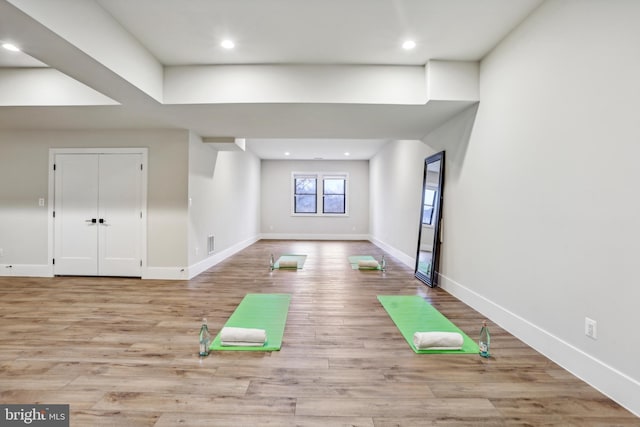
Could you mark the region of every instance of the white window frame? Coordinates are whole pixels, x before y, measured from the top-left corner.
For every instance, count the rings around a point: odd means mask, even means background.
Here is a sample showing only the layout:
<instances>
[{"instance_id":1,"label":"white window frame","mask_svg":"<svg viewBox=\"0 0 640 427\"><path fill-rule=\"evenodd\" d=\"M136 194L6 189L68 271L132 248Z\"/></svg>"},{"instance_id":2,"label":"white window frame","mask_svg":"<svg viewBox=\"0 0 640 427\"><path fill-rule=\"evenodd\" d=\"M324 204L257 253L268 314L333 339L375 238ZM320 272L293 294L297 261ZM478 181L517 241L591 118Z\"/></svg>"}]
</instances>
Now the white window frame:
<instances>
[{"instance_id":1,"label":"white window frame","mask_svg":"<svg viewBox=\"0 0 640 427\"><path fill-rule=\"evenodd\" d=\"M349 186L349 174L345 172L291 172L291 179L290 187L291 195L291 209L290 207L291 216L310 217L345 217L349 216L349 199L350 195ZM296 178L316 178L316 213L295 213L295 182ZM324 206L323 202L324 190L324 179L345 179L345 213L324 213Z\"/></svg>"}]
</instances>

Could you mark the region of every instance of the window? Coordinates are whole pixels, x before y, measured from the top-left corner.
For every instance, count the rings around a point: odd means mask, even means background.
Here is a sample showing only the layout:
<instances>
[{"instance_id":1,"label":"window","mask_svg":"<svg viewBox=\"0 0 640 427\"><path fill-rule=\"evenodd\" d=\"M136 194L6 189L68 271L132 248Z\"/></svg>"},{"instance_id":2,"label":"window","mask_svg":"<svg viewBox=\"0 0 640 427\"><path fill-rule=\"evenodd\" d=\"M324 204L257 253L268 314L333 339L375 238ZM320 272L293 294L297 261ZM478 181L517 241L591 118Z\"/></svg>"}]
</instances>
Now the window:
<instances>
[{"instance_id":1,"label":"window","mask_svg":"<svg viewBox=\"0 0 640 427\"><path fill-rule=\"evenodd\" d=\"M304 216L308 215L329 216L346 216L348 213L348 201L347 197L348 181L348 174L344 173L302 173L296 172L292 174L293 188L292 214Z\"/></svg>"},{"instance_id":2,"label":"window","mask_svg":"<svg viewBox=\"0 0 640 427\"><path fill-rule=\"evenodd\" d=\"M294 213L317 213L317 178L314 176L296 176L294 179Z\"/></svg>"},{"instance_id":3,"label":"window","mask_svg":"<svg viewBox=\"0 0 640 427\"><path fill-rule=\"evenodd\" d=\"M323 178L323 213L328 214L345 214L346 212L345 206L346 196L345 188L346 186L346 178Z\"/></svg>"},{"instance_id":4,"label":"window","mask_svg":"<svg viewBox=\"0 0 640 427\"><path fill-rule=\"evenodd\" d=\"M434 208L435 196L436 193L435 190L425 189L424 199L423 212L422 223L426 225L432 225Z\"/></svg>"}]
</instances>

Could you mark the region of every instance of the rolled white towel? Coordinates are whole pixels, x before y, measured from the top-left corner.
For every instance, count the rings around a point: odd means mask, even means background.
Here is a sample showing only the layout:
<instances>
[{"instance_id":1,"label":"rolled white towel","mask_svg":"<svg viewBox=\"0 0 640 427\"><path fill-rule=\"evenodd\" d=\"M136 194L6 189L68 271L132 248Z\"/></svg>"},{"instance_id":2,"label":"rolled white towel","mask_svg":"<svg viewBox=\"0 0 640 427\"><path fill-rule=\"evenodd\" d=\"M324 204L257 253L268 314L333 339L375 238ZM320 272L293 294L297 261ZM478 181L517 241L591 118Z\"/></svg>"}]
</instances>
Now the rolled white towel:
<instances>
[{"instance_id":1,"label":"rolled white towel","mask_svg":"<svg viewBox=\"0 0 640 427\"><path fill-rule=\"evenodd\" d=\"M279 268L288 268L297 269L298 267L298 262L295 260L285 260L279 262Z\"/></svg>"},{"instance_id":2,"label":"rolled white towel","mask_svg":"<svg viewBox=\"0 0 640 427\"><path fill-rule=\"evenodd\" d=\"M221 345L226 346L263 346L267 340L266 331L262 329L250 328L228 327L223 327L220 333L220 337Z\"/></svg>"},{"instance_id":3,"label":"rolled white towel","mask_svg":"<svg viewBox=\"0 0 640 427\"><path fill-rule=\"evenodd\" d=\"M463 342L464 340L461 334L456 332L415 332L413 338L413 343L418 350L424 349L443 350L458 350L462 348Z\"/></svg>"},{"instance_id":4,"label":"rolled white towel","mask_svg":"<svg viewBox=\"0 0 640 427\"><path fill-rule=\"evenodd\" d=\"M359 260L358 263L358 268L361 269L374 269L379 267L379 265L378 261L374 260Z\"/></svg>"},{"instance_id":5,"label":"rolled white towel","mask_svg":"<svg viewBox=\"0 0 640 427\"><path fill-rule=\"evenodd\" d=\"M221 341L221 345L224 346L231 346L252 347L259 347L264 346L264 343L254 342L247 342L235 341L231 342L225 341Z\"/></svg>"}]
</instances>

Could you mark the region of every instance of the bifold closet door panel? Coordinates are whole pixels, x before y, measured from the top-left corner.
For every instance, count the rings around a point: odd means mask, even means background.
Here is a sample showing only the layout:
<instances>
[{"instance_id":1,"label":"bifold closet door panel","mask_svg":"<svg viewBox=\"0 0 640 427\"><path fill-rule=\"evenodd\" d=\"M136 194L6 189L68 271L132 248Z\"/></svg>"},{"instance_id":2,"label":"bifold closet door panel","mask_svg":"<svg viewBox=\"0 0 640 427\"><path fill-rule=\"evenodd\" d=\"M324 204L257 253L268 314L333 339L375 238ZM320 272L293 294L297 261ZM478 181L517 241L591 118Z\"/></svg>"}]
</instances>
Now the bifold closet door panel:
<instances>
[{"instance_id":1,"label":"bifold closet door panel","mask_svg":"<svg viewBox=\"0 0 640 427\"><path fill-rule=\"evenodd\" d=\"M66 154L58 154L55 158L54 210L55 214L54 223L54 275L97 275L98 255L98 209L99 183L97 171L99 158L94 155Z\"/></svg>"},{"instance_id":2,"label":"bifold closet door panel","mask_svg":"<svg viewBox=\"0 0 640 427\"><path fill-rule=\"evenodd\" d=\"M142 200L142 173L141 168L142 156L138 154L101 154L99 168L99 195L98 254L98 274L102 276L141 276Z\"/></svg>"}]
</instances>

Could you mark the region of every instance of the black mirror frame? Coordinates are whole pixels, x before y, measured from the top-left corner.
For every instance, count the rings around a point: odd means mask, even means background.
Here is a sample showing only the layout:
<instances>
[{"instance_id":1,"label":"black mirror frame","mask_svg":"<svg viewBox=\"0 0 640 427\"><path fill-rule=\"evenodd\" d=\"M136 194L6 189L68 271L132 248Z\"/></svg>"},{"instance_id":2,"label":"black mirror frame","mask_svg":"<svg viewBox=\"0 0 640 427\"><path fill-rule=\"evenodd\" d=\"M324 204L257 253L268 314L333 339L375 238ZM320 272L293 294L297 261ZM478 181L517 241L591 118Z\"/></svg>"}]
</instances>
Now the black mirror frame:
<instances>
[{"instance_id":1,"label":"black mirror frame","mask_svg":"<svg viewBox=\"0 0 640 427\"><path fill-rule=\"evenodd\" d=\"M443 197L445 162L445 152L443 151L426 158L424 164L423 183L420 210L418 240L415 265L415 277L430 287L436 287L438 283L438 278L441 238L440 230L442 215ZM422 236L422 221L424 205L425 190L428 164L440 161L440 171L438 181L438 191L436 197L437 203L436 210L433 214L434 240L433 244L431 268L428 275L419 270L420 252L420 244Z\"/></svg>"}]
</instances>

